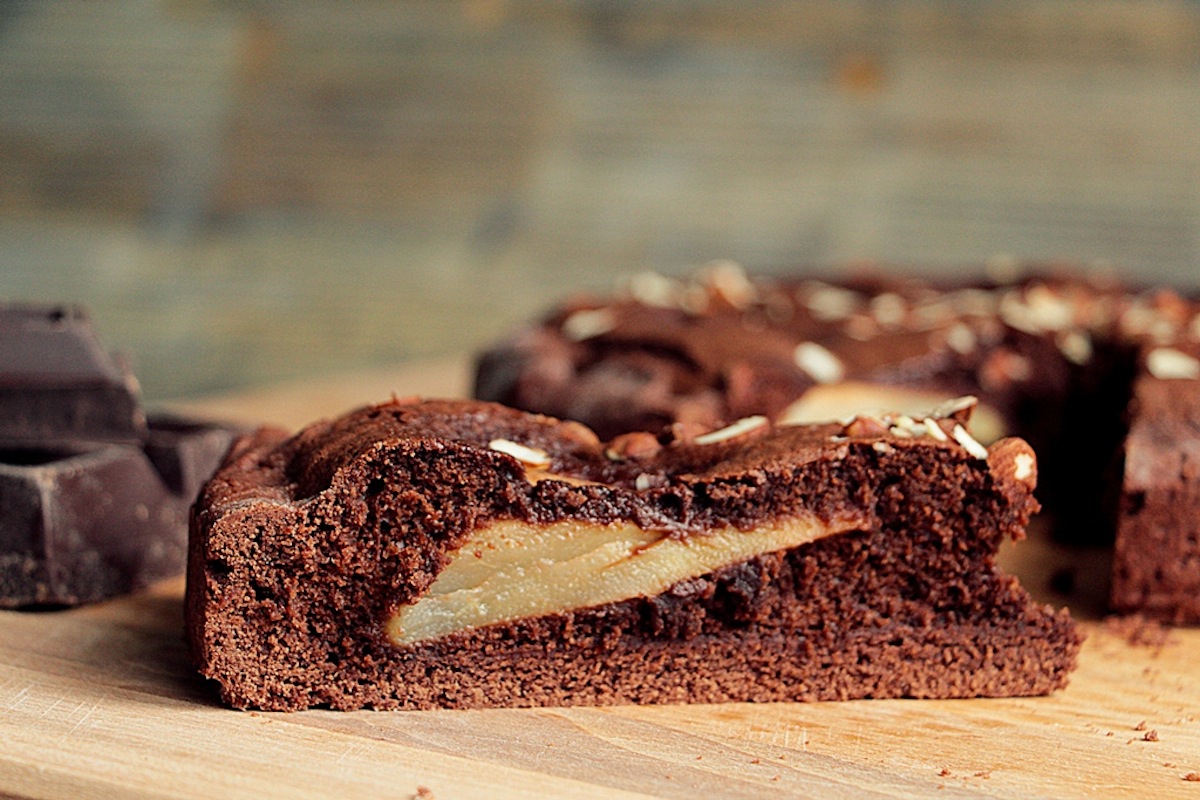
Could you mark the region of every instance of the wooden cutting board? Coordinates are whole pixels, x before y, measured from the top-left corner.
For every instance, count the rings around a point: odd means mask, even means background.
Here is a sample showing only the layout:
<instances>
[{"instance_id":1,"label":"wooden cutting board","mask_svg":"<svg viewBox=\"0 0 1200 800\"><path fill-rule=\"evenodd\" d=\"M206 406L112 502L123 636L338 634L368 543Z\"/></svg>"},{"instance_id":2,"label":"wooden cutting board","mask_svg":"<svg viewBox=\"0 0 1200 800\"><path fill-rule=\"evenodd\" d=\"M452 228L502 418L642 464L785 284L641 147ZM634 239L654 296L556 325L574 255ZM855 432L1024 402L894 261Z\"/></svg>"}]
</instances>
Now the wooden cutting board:
<instances>
[{"instance_id":1,"label":"wooden cutting board","mask_svg":"<svg viewBox=\"0 0 1200 800\"><path fill-rule=\"evenodd\" d=\"M1069 688L1047 698L956 701L859 701L846 703L636 707L462 712L257 713L226 710L189 666L182 638L181 579L136 596L67 612L0 612L0 795L22 797L279 797L518 798L541 797L779 798L805 796L832 798L998 797L1111 798L1138 796L1200 798L1200 751L1200 631L1102 620L1104 554L1063 552L1036 535L1002 555L1034 593L1052 602L1068 600L1089 636ZM439 362L388 373L346 376L188 405L189 410L242 420L271 420L290 427L395 393L456 394L464 387L465 362ZM1082 564L1069 597L1050 592L1051 577L1069 563Z\"/></svg>"}]
</instances>

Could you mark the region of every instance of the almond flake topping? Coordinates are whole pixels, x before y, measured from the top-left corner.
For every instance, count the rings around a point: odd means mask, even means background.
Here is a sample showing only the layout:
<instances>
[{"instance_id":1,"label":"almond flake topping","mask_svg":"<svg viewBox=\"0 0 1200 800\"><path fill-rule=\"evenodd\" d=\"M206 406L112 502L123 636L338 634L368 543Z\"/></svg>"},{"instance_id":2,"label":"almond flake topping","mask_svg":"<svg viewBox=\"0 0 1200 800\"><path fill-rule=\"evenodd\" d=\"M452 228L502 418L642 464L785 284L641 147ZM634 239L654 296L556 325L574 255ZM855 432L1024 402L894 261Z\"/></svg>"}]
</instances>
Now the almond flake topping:
<instances>
[{"instance_id":1,"label":"almond flake topping","mask_svg":"<svg viewBox=\"0 0 1200 800\"><path fill-rule=\"evenodd\" d=\"M1047 286L1038 285L1028 288L1023 297L1020 290L1014 289L1007 292L1002 296L999 308L1000 317L1009 325L1019 330L1036 335L1049 331L1060 331L1068 328L1074 323L1074 310L1071 304Z\"/></svg>"},{"instance_id":2,"label":"almond flake topping","mask_svg":"<svg viewBox=\"0 0 1200 800\"><path fill-rule=\"evenodd\" d=\"M640 491L644 491L650 489L655 484L655 480L653 476L646 473L642 473L637 476L635 480L635 488Z\"/></svg>"},{"instance_id":3,"label":"almond flake topping","mask_svg":"<svg viewBox=\"0 0 1200 800\"><path fill-rule=\"evenodd\" d=\"M930 412L929 416L936 419L943 419L952 417L954 414L972 407L978 404L978 398L972 395L968 395L948 400L940 404Z\"/></svg>"},{"instance_id":4,"label":"almond flake topping","mask_svg":"<svg viewBox=\"0 0 1200 800\"><path fill-rule=\"evenodd\" d=\"M757 298L757 290L739 263L725 260L712 262L702 272L701 281L717 295L723 298L736 308L743 309Z\"/></svg>"},{"instance_id":5,"label":"almond flake topping","mask_svg":"<svg viewBox=\"0 0 1200 800\"><path fill-rule=\"evenodd\" d=\"M952 434L953 438L971 455L978 459L986 460L988 455L987 449L980 443L972 437L962 425L955 425Z\"/></svg>"},{"instance_id":6,"label":"almond flake topping","mask_svg":"<svg viewBox=\"0 0 1200 800\"><path fill-rule=\"evenodd\" d=\"M1027 291L1026 302L1036 323L1046 330L1063 330L1068 328L1074 323L1074 309L1071 303L1047 286L1039 284L1032 287Z\"/></svg>"},{"instance_id":7,"label":"almond flake topping","mask_svg":"<svg viewBox=\"0 0 1200 800\"><path fill-rule=\"evenodd\" d=\"M861 297L857 292L823 283L814 281L805 303L813 315L819 320L828 322L846 319L856 312L861 304Z\"/></svg>"},{"instance_id":8,"label":"almond flake topping","mask_svg":"<svg viewBox=\"0 0 1200 800\"><path fill-rule=\"evenodd\" d=\"M947 442L948 438L941 426L934 420L930 418L924 418L923 423L930 436L938 441Z\"/></svg>"},{"instance_id":9,"label":"almond flake topping","mask_svg":"<svg viewBox=\"0 0 1200 800\"><path fill-rule=\"evenodd\" d=\"M1173 348L1160 347L1150 351L1147 357L1147 368L1154 377L1165 380L1176 379L1195 379L1200 378L1200 361L1193 357Z\"/></svg>"},{"instance_id":10,"label":"almond flake topping","mask_svg":"<svg viewBox=\"0 0 1200 800\"><path fill-rule=\"evenodd\" d=\"M843 379L845 372L843 364L834 354L824 347L813 342L804 342L795 347L794 358L796 365L819 383L836 383Z\"/></svg>"},{"instance_id":11,"label":"almond flake topping","mask_svg":"<svg viewBox=\"0 0 1200 800\"><path fill-rule=\"evenodd\" d=\"M612 330L616 324L616 318L610 309L597 309L576 311L563 320L561 328L564 334L569 338L575 341L581 341L601 335Z\"/></svg>"},{"instance_id":12,"label":"almond flake topping","mask_svg":"<svg viewBox=\"0 0 1200 800\"><path fill-rule=\"evenodd\" d=\"M978 340L974 332L966 325L962 323L957 323L946 331L945 340L950 349L961 355L966 355L972 352L977 348Z\"/></svg>"},{"instance_id":13,"label":"almond flake topping","mask_svg":"<svg viewBox=\"0 0 1200 800\"><path fill-rule=\"evenodd\" d=\"M767 417L760 415L756 415L741 419L723 428L700 435L693 440L696 445L709 445L733 439L758 429L768 424Z\"/></svg>"},{"instance_id":14,"label":"almond flake topping","mask_svg":"<svg viewBox=\"0 0 1200 800\"><path fill-rule=\"evenodd\" d=\"M525 464L532 466L546 466L550 464L550 459L547 453L541 450L525 446L507 439L498 438L489 442L488 448L513 457Z\"/></svg>"},{"instance_id":15,"label":"almond flake topping","mask_svg":"<svg viewBox=\"0 0 1200 800\"><path fill-rule=\"evenodd\" d=\"M1056 343L1059 349L1067 359L1078 365L1087 364L1092 358L1093 350L1090 338L1086 332L1079 330L1072 330L1061 333L1056 339Z\"/></svg>"},{"instance_id":16,"label":"almond flake topping","mask_svg":"<svg viewBox=\"0 0 1200 800\"><path fill-rule=\"evenodd\" d=\"M680 303L681 287L678 281L655 272L648 271L632 275L627 282L627 291L632 298L645 305L666 308L674 308Z\"/></svg>"},{"instance_id":17,"label":"almond flake topping","mask_svg":"<svg viewBox=\"0 0 1200 800\"><path fill-rule=\"evenodd\" d=\"M884 292L873 298L870 302L870 313L880 325L891 326L900 325L904 320L908 312L908 305L901 296L892 292Z\"/></svg>"}]
</instances>

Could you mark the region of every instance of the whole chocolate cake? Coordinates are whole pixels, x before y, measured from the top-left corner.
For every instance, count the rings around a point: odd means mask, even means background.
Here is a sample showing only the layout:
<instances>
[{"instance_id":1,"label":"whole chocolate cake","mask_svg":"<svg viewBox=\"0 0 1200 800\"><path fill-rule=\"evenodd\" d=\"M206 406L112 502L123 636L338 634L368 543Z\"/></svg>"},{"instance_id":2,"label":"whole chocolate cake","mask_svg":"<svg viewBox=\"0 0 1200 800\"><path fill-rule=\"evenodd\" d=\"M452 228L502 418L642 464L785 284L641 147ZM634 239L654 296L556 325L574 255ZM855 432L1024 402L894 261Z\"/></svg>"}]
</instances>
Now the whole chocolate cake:
<instances>
[{"instance_id":1,"label":"whole chocolate cake","mask_svg":"<svg viewBox=\"0 0 1200 800\"><path fill-rule=\"evenodd\" d=\"M679 423L657 434L630 433L604 443L585 426L475 401L393 401L311 426L294 436L266 430L240 440L202 494L194 510L187 590L187 627L195 662L232 706L274 709L428 708L1029 695L1061 688L1074 664L1081 639L1066 613L1033 604L1015 579L1000 572L993 559L1002 538L1020 538L1033 511L1037 464L1027 443L1004 438L986 448L966 431L971 398L918 418L897 414L858 417L846 424L777 426L753 416L717 430Z\"/></svg>"},{"instance_id":2,"label":"whole chocolate cake","mask_svg":"<svg viewBox=\"0 0 1200 800\"><path fill-rule=\"evenodd\" d=\"M753 413L781 421L830 421L879 407L911 411L950 396L973 393L982 400L974 430L985 443L1010 433L1026 438L1039 454L1042 477L1039 493L1062 540L1084 543L1116 542L1112 606L1179 622L1200 622L1200 501L1200 479L1195 475L1193 410L1200 401L1200 306L1169 289L1136 291L1111 279L1047 268L1005 281L984 279L968 285L950 286L878 274L832 282L766 277L751 280L735 265L719 263L689 281L648 274L633 277L614 298L578 298L486 353L478 361L476 397L586 423L604 436L681 422L715 425Z\"/></svg>"}]
</instances>

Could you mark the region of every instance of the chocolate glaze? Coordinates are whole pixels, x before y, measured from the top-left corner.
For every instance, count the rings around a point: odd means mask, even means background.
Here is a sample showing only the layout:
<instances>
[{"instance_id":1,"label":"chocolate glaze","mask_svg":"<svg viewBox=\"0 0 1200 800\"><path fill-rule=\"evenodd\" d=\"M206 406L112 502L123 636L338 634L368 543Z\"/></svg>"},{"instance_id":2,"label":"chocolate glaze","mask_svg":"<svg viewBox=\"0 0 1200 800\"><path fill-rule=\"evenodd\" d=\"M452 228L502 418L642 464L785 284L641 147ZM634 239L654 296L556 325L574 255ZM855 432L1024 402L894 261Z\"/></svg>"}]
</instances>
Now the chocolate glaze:
<instances>
[{"instance_id":1,"label":"chocolate glaze","mask_svg":"<svg viewBox=\"0 0 1200 800\"><path fill-rule=\"evenodd\" d=\"M416 708L659 702L1042 694L1064 684L1080 640L1066 615L1032 605L1013 579L998 572L993 557L1002 537L1020 537L1035 506L1031 478L1016 480L1016 457L1030 454L1024 442L1006 439L980 460L952 441L861 433L838 426L767 427L716 444L700 445L686 428L663 434L660 448L633 448L626 458L579 425L470 401L404 401L368 408L289 436L268 430L242 440L202 493L193 518L187 596L188 640L201 671L218 682L225 701L240 707ZM672 535L699 536L715 525L744 527L794 514L856 520L860 530L745 561L677 584L660 595L498 624L400 648L385 637L382 625L397 608L420 597L474 529L494 519L629 521ZM602 485L527 480L527 465L487 446L498 437L547 453L550 471ZM638 491L637 474L657 474L661 485Z\"/></svg>"}]
</instances>

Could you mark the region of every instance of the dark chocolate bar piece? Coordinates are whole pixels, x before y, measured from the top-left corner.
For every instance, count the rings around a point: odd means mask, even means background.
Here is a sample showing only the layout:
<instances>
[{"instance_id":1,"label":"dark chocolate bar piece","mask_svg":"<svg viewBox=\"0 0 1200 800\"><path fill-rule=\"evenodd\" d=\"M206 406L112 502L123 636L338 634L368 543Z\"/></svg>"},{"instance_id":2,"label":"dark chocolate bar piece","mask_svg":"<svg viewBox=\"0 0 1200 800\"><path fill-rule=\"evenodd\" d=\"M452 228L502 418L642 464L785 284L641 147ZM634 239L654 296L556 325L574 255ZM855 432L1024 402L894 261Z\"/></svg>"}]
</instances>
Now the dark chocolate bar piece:
<instances>
[{"instance_id":1,"label":"dark chocolate bar piece","mask_svg":"<svg viewBox=\"0 0 1200 800\"><path fill-rule=\"evenodd\" d=\"M145 417L136 380L122 358L103 349L84 310L70 306L0 305L0 607L72 605L121 594L182 571L186 553L187 518L190 504L229 446L234 432L224 427L180 419Z\"/></svg>"},{"instance_id":2,"label":"dark chocolate bar piece","mask_svg":"<svg viewBox=\"0 0 1200 800\"><path fill-rule=\"evenodd\" d=\"M75 306L0 305L0 423L0 443L38 448L58 442L68 446L80 441L143 441L147 434L146 420L140 406L137 382L121 358L102 349L85 311Z\"/></svg>"},{"instance_id":3,"label":"dark chocolate bar piece","mask_svg":"<svg viewBox=\"0 0 1200 800\"><path fill-rule=\"evenodd\" d=\"M180 572L185 560L188 510L202 482L215 468L231 443L232 431L216 426L152 418L149 424L149 442L144 446L104 443L80 443L50 447L0 449L0 608L39 605L76 605L126 593Z\"/></svg>"}]
</instances>

